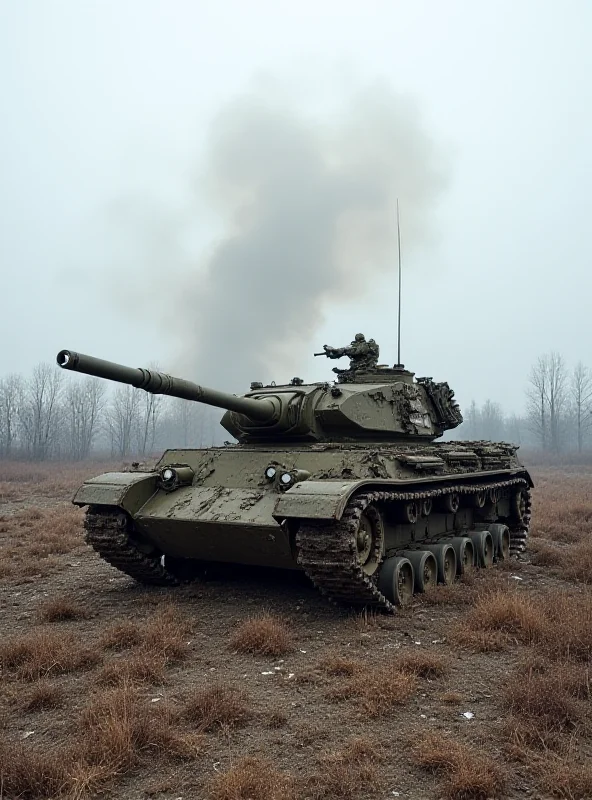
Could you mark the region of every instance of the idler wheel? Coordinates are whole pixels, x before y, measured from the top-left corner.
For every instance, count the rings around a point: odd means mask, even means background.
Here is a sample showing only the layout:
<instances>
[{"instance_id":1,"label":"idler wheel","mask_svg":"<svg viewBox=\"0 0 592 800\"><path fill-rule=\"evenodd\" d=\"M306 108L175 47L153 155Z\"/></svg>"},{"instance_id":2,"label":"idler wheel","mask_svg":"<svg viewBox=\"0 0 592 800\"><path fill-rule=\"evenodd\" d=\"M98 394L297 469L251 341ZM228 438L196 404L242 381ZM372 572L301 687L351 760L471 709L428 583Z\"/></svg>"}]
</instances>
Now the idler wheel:
<instances>
[{"instance_id":1,"label":"idler wheel","mask_svg":"<svg viewBox=\"0 0 592 800\"><path fill-rule=\"evenodd\" d=\"M451 584L455 581L457 567L456 560L456 554L453 546L448 543L440 543L434 544L426 545L426 550L430 551L434 556L436 560L438 572L438 582L447 585Z\"/></svg>"},{"instance_id":2,"label":"idler wheel","mask_svg":"<svg viewBox=\"0 0 592 800\"><path fill-rule=\"evenodd\" d=\"M370 504L362 513L359 520L359 526L355 537L357 561L366 575L373 575L381 562L384 544L384 528L381 516L377 508Z\"/></svg>"},{"instance_id":3,"label":"idler wheel","mask_svg":"<svg viewBox=\"0 0 592 800\"><path fill-rule=\"evenodd\" d=\"M492 535L486 530L480 531L472 531L467 534L471 540L475 549L475 564L480 567L485 568L492 566L494 553L494 547Z\"/></svg>"},{"instance_id":4,"label":"idler wheel","mask_svg":"<svg viewBox=\"0 0 592 800\"><path fill-rule=\"evenodd\" d=\"M475 549L473 543L469 537L454 537L450 542L454 549L457 559L457 574L460 575L466 574L472 571L475 563Z\"/></svg>"},{"instance_id":5,"label":"idler wheel","mask_svg":"<svg viewBox=\"0 0 592 800\"><path fill-rule=\"evenodd\" d=\"M415 580L414 591L422 594L428 588L436 585L438 580L438 571L436 559L432 552L424 550L409 550L401 553L402 556L410 561L413 567Z\"/></svg>"},{"instance_id":6,"label":"idler wheel","mask_svg":"<svg viewBox=\"0 0 592 800\"><path fill-rule=\"evenodd\" d=\"M396 556L387 559L383 562L378 579L378 590L387 597L387 599L396 605L405 605L409 603L413 597L414 585L414 570L411 561L404 557Z\"/></svg>"},{"instance_id":7,"label":"idler wheel","mask_svg":"<svg viewBox=\"0 0 592 800\"><path fill-rule=\"evenodd\" d=\"M492 524L488 527L493 540L494 554L494 558L501 561L506 560L510 557L510 532L507 526L502 524Z\"/></svg>"}]
</instances>

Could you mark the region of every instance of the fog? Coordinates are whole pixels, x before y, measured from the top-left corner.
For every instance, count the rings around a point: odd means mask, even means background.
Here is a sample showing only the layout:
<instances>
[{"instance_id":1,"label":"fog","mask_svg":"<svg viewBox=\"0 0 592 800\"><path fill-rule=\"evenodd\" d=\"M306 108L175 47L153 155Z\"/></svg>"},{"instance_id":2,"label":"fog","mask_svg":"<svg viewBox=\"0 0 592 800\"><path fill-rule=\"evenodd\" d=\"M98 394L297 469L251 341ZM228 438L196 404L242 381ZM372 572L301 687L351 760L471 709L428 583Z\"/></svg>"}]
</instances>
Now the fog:
<instances>
[{"instance_id":1,"label":"fog","mask_svg":"<svg viewBox=\"0 0 592 800\"><path fill-rule=\"evenodd\" d=\"M109 2L93 5L66 1L43 3L0 3L0 88L4 113L0 136L0 257L2 280L0 375L26 371L66 347L139 366L154 362L199 381L241 392L251 380L329 379L333 363L311 357L325 343L342 346L359 330L380 342L382 363L396 362L396 197L400 198L403 268L402 361L415 372L450 382L462 406L492 398L511 411L522 411L529 367L541 354L557 349L571 363L588 359L592 340L587 203L592 177L590 92L592 11L586 2L500 2L489 7L468 2L252 3Z\"/></svg>"}]
</instances>

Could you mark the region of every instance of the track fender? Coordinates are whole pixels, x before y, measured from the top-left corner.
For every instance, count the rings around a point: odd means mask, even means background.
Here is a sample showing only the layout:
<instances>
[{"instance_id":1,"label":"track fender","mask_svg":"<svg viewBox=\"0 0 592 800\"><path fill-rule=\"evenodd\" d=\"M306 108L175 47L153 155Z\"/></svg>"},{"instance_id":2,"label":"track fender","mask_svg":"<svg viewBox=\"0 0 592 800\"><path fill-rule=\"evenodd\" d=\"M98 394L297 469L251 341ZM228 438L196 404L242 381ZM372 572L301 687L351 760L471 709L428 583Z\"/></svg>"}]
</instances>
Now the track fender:
<instances>
[{"instance_id":1,"label":"track fender","mask_svg":"<svg viewBox=\"0 0 592 800\"><path fill-rule=\"evenodd\" d=\"M119 507L131 514L135 514L148 500L156 492L157 473L117 472L110 472L88 480L78 489L71 502L78 506L114 506Z\"/></svg>"},{"instance_id":2,"label":"track fender","mask_svg":"<svg viewBox=\"0 0 592 800\"><path fill-rule=\"evenodd\" d=\"M287 518L306 519L339 519L342 515L349 498L358 488L368 483L367 481L314 481L309 480L298 483L279 497L274 508L273 516L279 520Z\"/></svg>"},{"instance_id":3,"label":"track fender","mask_svg":"<svg viewBox=\"0 0 592 800\"><path fill-rule=\"evenodd\" d=\"M411 485L416 488L422 487L427 489L453 483L461 483L466 479L480 478L484 482L507 479L514 477L524 477L532 487L532 479L525 469L521 468L517 470L487 471L465 474L456 473L440 476L436 482L430 478L418 478L412 481L397 481L381 479L350 481L320 480L307 480L298 483L281 495L276 502L272 516L280 522L285 518L306 519L324 519L329 520L340 519L352 494L361 488L392 491L404 490Z\"/></svg>"}]
</instances>

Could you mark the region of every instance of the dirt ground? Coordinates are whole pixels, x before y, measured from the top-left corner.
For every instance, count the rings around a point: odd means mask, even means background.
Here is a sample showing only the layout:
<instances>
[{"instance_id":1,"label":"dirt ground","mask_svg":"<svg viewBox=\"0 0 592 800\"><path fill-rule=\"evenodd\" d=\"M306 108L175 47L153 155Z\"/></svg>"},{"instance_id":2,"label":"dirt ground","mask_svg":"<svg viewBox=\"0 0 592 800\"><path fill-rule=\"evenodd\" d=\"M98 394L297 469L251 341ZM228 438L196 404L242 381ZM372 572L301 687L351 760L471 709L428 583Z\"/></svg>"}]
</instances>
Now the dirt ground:
<instances>
[{"instance_id":1,"label":"dirt ground","mask_svg":"<svg viewBox=\"0 0 592 800\"><path fill-rule=\"evenodd\" d=\"M587 798L592 797L592 744L590 674L592 645L592 471L585 468L536 469L530 548L522 558L480 572L472 579L416 598L411 606L392 616L356 614L330 606L301 575L248 571L177 589L145 589L107 565L82 542L82 513L68 503L73 491L85 477L102 472L107 465L72 466L0 465L0 798L97 797L224 800L352 798Z\"/></svg>"}]
</instances>

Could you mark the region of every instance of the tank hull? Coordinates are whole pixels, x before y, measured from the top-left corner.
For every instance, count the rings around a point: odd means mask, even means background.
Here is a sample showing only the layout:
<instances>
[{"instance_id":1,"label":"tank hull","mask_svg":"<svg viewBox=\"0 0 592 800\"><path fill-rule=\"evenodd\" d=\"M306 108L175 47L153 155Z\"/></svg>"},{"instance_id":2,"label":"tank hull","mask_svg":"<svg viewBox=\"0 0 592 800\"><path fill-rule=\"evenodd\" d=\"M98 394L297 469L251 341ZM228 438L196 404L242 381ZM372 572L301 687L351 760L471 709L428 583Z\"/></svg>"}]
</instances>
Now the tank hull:
<instances>
[{"instance_id":1,"label":"tank hull","mask_svg":"<svg viewBox=\"0 0 592 800\"><path fill-rule=\"evenodd\" d=\"M144 583L176 583L180 565L202 565L214 562L302 570L326 593L356 605L345 576L340 591L324 591L328 567L347 576L352 567L348 560L365 536L380 538L379 564L408 549L417 549L496 525L508 526L513 551L523 549L528 528L531 479L511 445L466 442L425 446L379 446L332 444L276 449L241 445L218 448L167 451L151 472L106 473L83 484L73 502L88 506L87 539L106 560ZM167 491L159 477L167 467L181 468L191 471L191 482ZM285 488L277 478L284 473L304 477ZM360 573L358 590L369 579L375 588L376 576ZM347 541L340 565L336 543ZM270 467L276 472L274 481L265 476ZM372 605L372 596L359 598L359 602ZM125 556L117 556L118 547L126 550ZM373 517L380 528L373 532ZM390 606L381 599L377 605Z\"/></svg>"}]
</instances>

